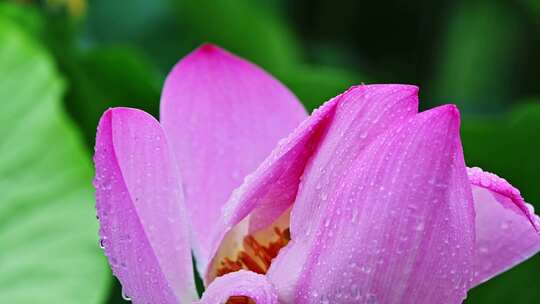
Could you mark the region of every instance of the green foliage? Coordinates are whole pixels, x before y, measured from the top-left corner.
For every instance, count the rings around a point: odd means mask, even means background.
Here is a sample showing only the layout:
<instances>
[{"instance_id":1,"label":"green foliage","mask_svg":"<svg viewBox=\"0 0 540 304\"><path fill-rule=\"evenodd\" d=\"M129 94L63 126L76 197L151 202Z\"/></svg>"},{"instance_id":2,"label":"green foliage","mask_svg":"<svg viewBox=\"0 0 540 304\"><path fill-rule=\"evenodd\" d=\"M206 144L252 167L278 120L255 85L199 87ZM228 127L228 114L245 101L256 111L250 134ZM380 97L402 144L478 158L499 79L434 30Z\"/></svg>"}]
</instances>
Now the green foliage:
<instances>
[{"instance_id":1,"label":"green foliage","mask_svg":"<svg viewBox=\"0 0 540 304\"><path fill-rule=\"evenodd\" d=\"M196 37L198 41L206 41L215 43L256 62L265 68L275 73L289 69L291 65L296 64L300 57L300 47L287 26L273 14L271 8L258 2L249 0L238 0L233 2L225 0L185 0L173 2L178 6L177 12L190 30L190 34Z\"/></svg>"},{"instance_id":2,"label":"green foliage","mask_svg":"<svg viewBox=\"0 0 540 304\"><path fill-rule=\"evenodd\" d=\"M262 2L243 0L231 2L226 0L186 0L175 1L177 12L185 27L190 29L188 36L197 42L206 41L215 43L258 64L273 74L282 81L297 95L307 108L311 110L330 98L340 93L349 87L360 82L360 76L351 71L344 71L336 67L330 67L315 65L306 65L303 61L303 53L301 47L288 26L269 3L260 4Z\"/></svg>"},{"instance_id":3,"label":"green foliage","mask_svg":"<svg viewBox=\"0 0 540 304\"><path fill-rule=\"evenodd\" d=\"M0 293L3 303L102 303L109 284L109 272L106 267L103 255L97 244L97 231L91 183L92 170L89 161L88 152L83 149L78 134L62 110L61 97L65 86L49 55L22 31L4 18L0 18L0 75L0 99L2 103L0 114L0 192L2 196L0 208Z\"/></svg>"},{"instance_id":4,"label":"green foliage","mask_svg":"<svg viewBox=\"0 0 540 304\"><path fill-rule=\"evenodd\" d=\"M516 80L512 73L521 53L520 46L523 39L522 35L523 31L521 22L515 12L507 9L507 4L495 1L461 1L453 10L448 22L447 32L444 36L438 68L433 86L435 91L433 98L455 103L472 112L500 111L505 100L511 96L512 82Z\"/></svg>"},{"instance_id":5,"label":"green foliage","mask_svg":"<svg viewBox=\"0 0 540 304\"><path fill-rule=\"evenodd\" d=\"M67 106L70 112L82 128L89 146L93 146L97 124L101 115L107 108L118 106L141 108L157 117L162 77L140 52L128 47L99 47L75 56L71 61L64 61L64 71L69 76L71 81L67 96Z\"/></svg>"},{"instance_id":6,"label":"green foliage","mask_svg":"<svg viewBox=\"0 0 540 304\"><path fill-rule=\"evenodd\" d=\"M88 9L85 21L82 25L81 37L86 46L97 47L116 45L123 45L136 46L140 51L145 53L152 63L156 65L163 73L168 72L181 56L187 53L195 46L200 43L190 36L188 31L181 23L182 19L172 13L169 4L169 0L155 0L151 1L143 0L118 1L100 0L93 0Z\"/></svg>"},{"instance_id":7,"label":"green foliage","mask_svg":"<svg viewBox=\"0 0 540 304\"><path fill-rule=\"evenodd\" d=\"M29 8L24 10L17 6L11 5L5 2L0 4L0 16L1 18L10 20L16 23L20 26L26 31L36 36L43 28L43 21L36 10Z\"/></svg>"},{"instance_id":8,"label":"green foliage","mask_svg":"<svg viewBox=\"0 0 540 304\"><path fill-rule=\"evenodd\" d=\"M171 57L169 50L175 50L174 61L166 59L167 64L163 69L167 72L178 59L205 41L215 43L262 66L291 88L310 110L351 86L367 80L353 72L334 67L304 64L302 50L290 29L278 15L274 7L251 1L235 1L233 5L227 1L170 1L175 9L168 14L154 5L137 1L127 8L128 13L120 13L125 5L98 0L90 8L87 28L90 40L95 44L88 55L80 56L69 62L64 58L59 58L73 82L68 94L68 107L81 124L89 142L93 139L97 119L106 107L121 105L141 108L157 115L157 103L160 84L154 79L164 79L145 57L150 56L160 59L152 61L161 67L164 57ZM107 42L135 43L145 52L146 56L132 48L114 47L114 57L104 58L94 58L90 64L86 62L93 53L105 53ZM178 39L172 39L164 33L172 33ZM130 19L116 27L118 20ZM155 87L144 85L152 82L159 84ZM138 16L139 21L134 22L132 16ZM139 67L131 69L137 60Z\"/></svg>"},{"instance_id":9,"label":"green foliage","mask_svg":"<svg viewBox=\"0 0 540 304\"><path fill-rule=\"evenodd\" d=\"M288 72L278 76L299 98L307 109L312 110L317 107L323 102L341 93L353 85L360 84L361 80L359 76L347 71L344 71L340 69L320 66L298 66Z\"/></svg>"}]
</instances>

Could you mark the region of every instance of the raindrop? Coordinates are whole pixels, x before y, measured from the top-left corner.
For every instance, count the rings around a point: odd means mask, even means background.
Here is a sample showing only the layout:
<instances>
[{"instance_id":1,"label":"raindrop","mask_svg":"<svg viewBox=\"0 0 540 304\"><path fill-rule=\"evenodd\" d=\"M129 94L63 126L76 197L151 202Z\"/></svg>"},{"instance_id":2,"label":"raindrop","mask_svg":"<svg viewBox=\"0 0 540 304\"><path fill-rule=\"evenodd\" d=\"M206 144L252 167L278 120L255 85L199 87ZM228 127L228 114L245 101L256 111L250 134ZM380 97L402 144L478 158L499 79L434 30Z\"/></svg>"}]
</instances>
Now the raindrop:
<instances>
[{"instance_id":1,"label":"raindrop","mask_svg":"<svg viewBox=\"0 0 540 304\"><path fill-rule=\"evenodd\" d=\"M366 131L364 132L359 135L360 139L364 139L367 138L368 134L368 132Z\"/></svg>"},{"instance_id":2,"label":"raindrop","mask_svg":"<svg viewBox=\"0 0 540 304\"><path fill-rule=\"evenodd\" d=\"M327 227L330 225L330 219L326 219L324 223L324 226Z\"/></svg>"},{"instance_id":3,"label":"raindrop","mask_svg":"<svg viewBox=\"0 0 540 304\"><path fill-rule=\"evenodd\" d=\"M411 211L415 211L418 210L418 206L414 204L409 204L408 207L408 209L413 210Z\"/></svg>"},{"instance_id":4,"label":"raindrop","mask_svg":"<svg viewBox=\"0 0 540 304\"><path fill-rule=\"evenodd\" d=\"M359 300L361 297L361 293L359 288L356 284L352 284L354 285L351 285L351 298L354 300Z\"/></svg>"},{"instance_id":5,"label":"raindrop","mask_svg":"<svg viewBox=\"0 0 540 304\"><path fill-rule=\"evenodd\" d=\"M355 223L358 215L358 211L357 210L353 210L351 219L351 223Z\"/></svg>"},{"instance_id":6,"label":"raindrop","mask_svg":"<svg viewBox=\"0 0 540 304\"><path fill-rule=\"evenodd\" d=\"M373 294L368 293L366 296L365 301L366 304L377 304L378 302L378 301L375 295Z\"/></svg>"},{"instance_id":7,"label":"raindrop","mask_svg":"<svg viewBox=\"0 0 540 304\"><path fill-rule=\"evenodd\" d=\"M330 301L326 295L322 295L320 299L320 304L329 304L330 302Z\"/></svg>"},{"instance_id":8,"label":"raindrop","mask_svg":"<svg viewBox=\"0 0 540 304\"><path fill-rule=\"evenodd\" d=\"M126 293L125 292L123 289L121 294L123 299L127 301L131 301L131 300L130 296Z\"/></svg>"},{"instance_id":9,"label":"raindrop","mask_svg":"<svg viewBox=\"0 0 540 304\"><path fill-rule=\"evenodd\" d=\"M371 268L368 266L362 266L361 269L361 271L367 274L371 273Z\"/></svg>"}]
</instances>

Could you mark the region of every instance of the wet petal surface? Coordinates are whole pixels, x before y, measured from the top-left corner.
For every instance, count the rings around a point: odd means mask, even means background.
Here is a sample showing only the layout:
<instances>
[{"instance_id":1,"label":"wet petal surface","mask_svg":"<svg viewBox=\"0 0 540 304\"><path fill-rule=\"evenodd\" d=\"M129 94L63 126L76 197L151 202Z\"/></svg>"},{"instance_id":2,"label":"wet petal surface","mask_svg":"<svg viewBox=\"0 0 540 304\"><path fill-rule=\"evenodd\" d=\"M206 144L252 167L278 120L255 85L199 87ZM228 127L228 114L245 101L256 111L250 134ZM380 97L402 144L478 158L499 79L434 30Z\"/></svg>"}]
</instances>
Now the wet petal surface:
<instances>
[{"instance_id":1,"label":"wet petal surface","mask_svg":"<svg viewBox=\"0 0 540 304\"><path fill-rule=\"evenodd\" d=\"M472 280L472 266L474 254L474 224L472 199L459 139L459 115L454 106L444 106L417 115L407 123L387 131L353 157L345 158L343 162L330 160L342 159L354 145L343 138L341 144L327 143L333 147L321 147L304 174L304 179L291 214L291 242L282 250L269 271L270 281L276 286L282 303L458 303L464 298Z\"/></svg>"},{"instance_id":2,"label":"wet petal surface","mask_svg":"<svg viewBox=\"0 0 540 304\"><path fill-rule=\"evenodd\" d=\"M246 178L243 185L236 190L224 209L223 216L220 220L212 252L216 252L223 241L225 234L229 231L226 239L235 238L242 239L245 234L257 231L269 225L290 208L294 201L301 178L308 162L320 147L322 142L327 142L325 149L333 150L342 144L342 154L333 158L325 158L324 161L332 161L346 167L344 160L353 158L374 139L389 127L402 122L416 113L418 100L416 87L403 85L361 85L353 88L331 100L316 111L279 145L255 172ZM339 142L338 138L348 138ZM335 135L328 137L329 132ZM213 277L211 272L207 277Z\"/></svg>"},{"instance_id":3,"label":"wet petal surface","mask_svg":"<svg viewBox=\"0 0 540 304\"><path fill-rule=\"evenodd\" d=\"M167 78L161 98L161 122L169 138L182 172L188 210L193 232L194 249L201 271L207 264L211 233L221 213L221 209L231 194L232 190L239 186L246 174L250 173L270 152L279 140L287 135L307 116L302 106L290 91L263 70L248 62L215 46L206 44L183 59L176 65Z\"/></svg>"},{"instance_id":4,"label":"wet petal surface","mask_svg":"<svg viewBox=\"0 0 540 304\"><path fill-rule=\"evenodd\" d=\"M190 249L188 241L186 213L182 204L184 200L176 167L163 132L156 120L139 109L115 108L107 111L101 119L98 129L94 158L96 169L95 187L100 229L101 243L114 273L122 283L123 291L135 303L189 303L196 298Z\"/></svg>"}]
</instances>

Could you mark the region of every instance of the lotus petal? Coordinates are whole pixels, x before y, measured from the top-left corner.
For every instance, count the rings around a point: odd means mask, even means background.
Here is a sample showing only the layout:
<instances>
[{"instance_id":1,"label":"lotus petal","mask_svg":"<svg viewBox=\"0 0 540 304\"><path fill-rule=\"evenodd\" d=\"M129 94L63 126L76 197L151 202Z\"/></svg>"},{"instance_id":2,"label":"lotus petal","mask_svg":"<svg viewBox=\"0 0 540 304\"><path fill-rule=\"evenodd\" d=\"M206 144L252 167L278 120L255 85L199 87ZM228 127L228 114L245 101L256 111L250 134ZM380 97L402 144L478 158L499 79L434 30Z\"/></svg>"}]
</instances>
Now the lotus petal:
<instances>
[{"instance_id":1,"label":"lotus petal","mask_svg":"<svg viewBox=\"0 0 540 304\"><path fill-rule=\"evenodd\" d=\"M221 213L221 209L231 194L232 190L239 186L246 175L256 169L257 165L267 156L279 140L287 135L307 116L302 106L291 92L263 70L248 62L215 46L207 44L202 46L181 60L170 73L165 83L161 100L161 122L168 136L180 168L186 195L186 202L192 227L193 246L200 269L204 269L207 262L212 232Z\"/></svg>"},{"instance_id":2,"label":"lotus petal","mask_svg":"<svg viewBox=\"0 0 540 304\"><path fill-rule=\"evenodd\" d=\"M173 156L169 149L167 139L157 121L143 111L125 108L114 108L104 113L98 127L94 159L96 168L95 187L100 229L101 243L114 273L122 284L124 293L130 297L134 303L190 303L197 298L194 285L191 252L189 244L186 215L180 181Z\"/></svg>"},{"instance_id":3,"label":"lotus petal","mask_svg":"<svg viewBox=\"0 0 540 304\"><path fill-rule=\"evenodd\" d=\"M505 180L491 173L483 171L479 168L470 168L468 172L472 187L476 216L476 250L474 280L473 284L477 285L529 258L540 251L540 235L538 231L540 220L534 213L533 207L525 202L521 196L519 191Z\"/></svg>"}]
</instances>

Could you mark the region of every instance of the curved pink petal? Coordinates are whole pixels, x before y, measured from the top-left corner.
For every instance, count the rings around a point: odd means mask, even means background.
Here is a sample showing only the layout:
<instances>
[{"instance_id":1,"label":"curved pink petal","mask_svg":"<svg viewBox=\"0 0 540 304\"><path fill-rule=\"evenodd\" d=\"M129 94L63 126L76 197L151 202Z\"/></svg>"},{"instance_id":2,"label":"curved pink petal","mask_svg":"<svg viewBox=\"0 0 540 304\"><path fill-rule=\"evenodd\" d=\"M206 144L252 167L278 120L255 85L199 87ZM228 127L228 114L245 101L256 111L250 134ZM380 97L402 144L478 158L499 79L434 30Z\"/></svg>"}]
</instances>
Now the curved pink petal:
<instances>
[{"instance_id":1,"label":"curved pink petal","mask_svg":"<svg viewBox=\"0 0 540 304\"><path fill-rule=\"evenodd\" d=\"M330 150L340 148L343 153L333 159L326 158L325 161L331 161L335 164L345 165L339 161L355 157L372 141L385 130L391 126L402 122L416 114L418 104L417 87L404 85L363 85L354 87L326 103L301 124L290 136L283 140L255 172L246 178L243 185L236 190L224 209L223 216L218 224L217 234L214 239L213 256L222 242L226 233L235 233L231 228L238 227L239 221L249 221L249 232L256 231L272 223L293 204L300 183L301 177L309 161L320 147L322 142L329 142L324 146ZM213 273L207 273L206 280L213 278ZM347 138L346 142L335 140L338 138ZM328 136L329 132L338 136Z\"/></svg>"},{"instance_id":2,"label":"curved pink petal","mask_svg":"<svg viewBox=\"0 0 540 304\"><path fill-rule=\"evenodd\" d=\"M208 304L225 303L230 297L239 296L249 297L253 301L258 304L279 304L277 294L274 287L270 283L264 275L257 274L253 272L241 270L236 272L230 273L218 278L208 286L199 304Z\"/></svg>"},{"instance_id":3,"label":"curved pink petal","mask_svg":"<svg viewBox=\"0 0 540 304\"><path fill-rule=\"evenodd\" d=\"M186 214L182 205L184 200L175 163L169 150L166 137L156 120L141 110L122 108L114 108L104 113L98 127L94 159L96 170L95 180L97 207L100 225L101 243L114 273L122 284L125 294L129 295L134 303L189 303L196 298L190 248L188 243Z\"/></svg>"},{"instance_id":4,"label":"curved pink petal","mask_svg":"<svg viewBox=\"0 0 540 304\"><path fill-rule=\"evenodd\" d=\"M540 220L534 213L532 206L524 202L519 191L505 180L491 173L483 171L479 168L470 168L468 172L472 186L476 215L476 254L474 267L475 273L473 285L477 285L510 268L532 256L540 251L540 235L538 231Z\"/></svg>"},{"instance_id":5,"label":"curved pink petal","mask_svg":"<svg viewBox=\"0 0 540 304\"><path fill-rule=\"evenodd\" d=\"M202 46L180 61L171 72L166 80L161 99L161 123L169 138L182 172L188 211L192 226L194 242L194 250L199 264L204 268L208 258L211 232L221 213L221 209L231 194L232 190L240 185L245 175L251 172L270 152L279 140L291 132L306 116L305 110L291 92L260 68L215 46L206 44Z\"/></svg>"},{"instance_id":6,"label":"curved pink petal","mask_svg":"<svg viewBox=\"0 0 540 304\"><path fill-rule=\"evenodd\" d=\"M291 242L280 253L272 265L268 274L271 282L276 286L281 301L288 303L460 303L465 297L472 278L474 235L474 215L471 192L462 154L459 136L459 114L454 106L444 106L419 114L409 122L387 131L354 157L342 159L354 145L348 138L340 137L338 132L327 134L333 139L325 141L305 173L291 215ZM327 143L335 148L326 149Z\"/></svg>"}]
</instances>

